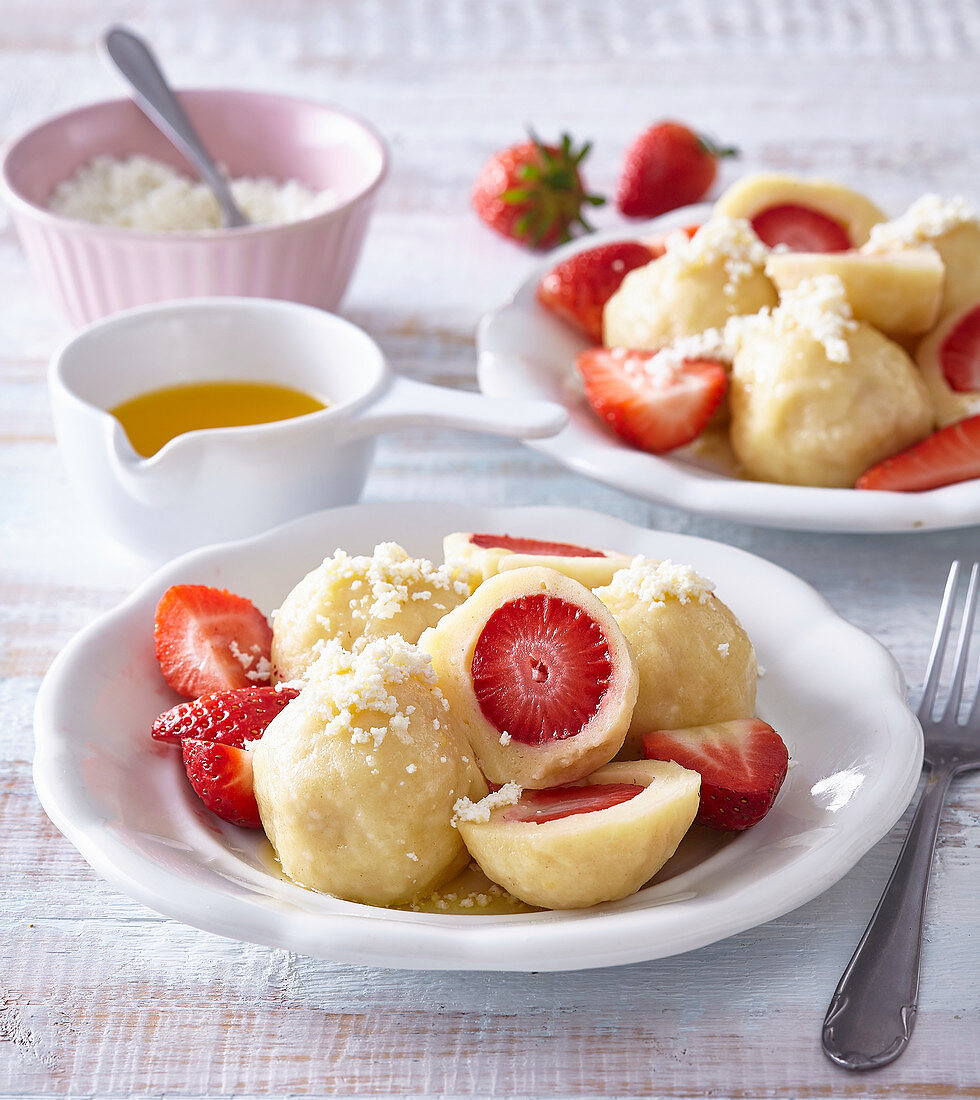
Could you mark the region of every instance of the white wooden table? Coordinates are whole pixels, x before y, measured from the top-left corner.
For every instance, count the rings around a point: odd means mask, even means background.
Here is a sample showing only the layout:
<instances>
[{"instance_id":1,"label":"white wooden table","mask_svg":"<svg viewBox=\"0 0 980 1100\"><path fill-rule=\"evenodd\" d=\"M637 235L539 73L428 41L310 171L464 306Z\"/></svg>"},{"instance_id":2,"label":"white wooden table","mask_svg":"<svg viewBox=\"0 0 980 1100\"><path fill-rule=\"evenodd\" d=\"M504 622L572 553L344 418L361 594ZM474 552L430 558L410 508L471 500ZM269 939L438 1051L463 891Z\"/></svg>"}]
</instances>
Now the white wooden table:
<instances>
[{"instance_id":1,"label":"white wooden table","mask_svg":"<svg viewBox=\"0 0 980 1100\"><path fill-rule=\"evenodd\" d=\"M30 278L9 225L0 221L0 699L2 906L0 910L0 1095L560 1095L977 1097L980 1093L980 778L959 782L944 816L927 924L919 1022L908 1054L886 1070L857 1078L831 1065L819 1050L819 1030L827 1001L895 860L908 817L827 894L779 920L688 955L607 971L530 975L403 973L339 966L207 935L159 917L101 882L40 811L31 783L31 711L38 683L55 653L74 632L121 598L140 577L98 540L69 494L51 429L44 380L46 358L67 331ZM608 190L625 140L650 120L676 115L742 147L738 171L765 167L823 174L847 181L895 211L927 188L979 198L980 8L975 0L730 0L441 2L437 0L168 0L118 0L4 0L0 20L0 138L58 110L117 92L91 47L106 18L126 21L155 40L177 83L274 89L339 101L374 120L392 142L393 169L345 310L377 336L398 370L433 382L474 387L474 323L524 274L529 257L484 231L467 210L469 184L488 152L517 138L529 120L547 137L566 127L597 140L588 181ZM842 614L889 645L917 690L947 561L979 553L978 530L889 537L810 535L749 528L653 507L578 478L519 445L418 430L384 440L365 498L479 501L494 504L576 503L643 523L728 541L782 564L818 587Z\"/></svg>"}]
</instances>

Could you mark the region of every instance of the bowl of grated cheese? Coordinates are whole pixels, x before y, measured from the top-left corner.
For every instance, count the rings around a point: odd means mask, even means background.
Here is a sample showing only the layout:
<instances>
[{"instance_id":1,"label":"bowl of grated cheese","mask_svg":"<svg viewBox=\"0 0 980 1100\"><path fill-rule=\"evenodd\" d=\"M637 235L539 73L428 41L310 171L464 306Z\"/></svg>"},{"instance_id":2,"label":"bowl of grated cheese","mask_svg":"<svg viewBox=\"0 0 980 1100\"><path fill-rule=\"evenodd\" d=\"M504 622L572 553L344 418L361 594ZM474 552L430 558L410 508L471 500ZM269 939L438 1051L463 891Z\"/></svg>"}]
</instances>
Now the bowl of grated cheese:
<instances>
[{"instance_id":1,"label":"bowl of grated cheese","mask_svg":"<svg viewBox=\"0 0 980 1100\"><path fill-rule=\"evenodd\" d=\"M214 295L241 295L284 299L335 310L353 274L388 158L384 142L370 125L337 107L283 95L212 89L179 92L179 98L196 129L231 181L232 191L252 223L239 229L223 229L215 202L188 163L128 98L99 102L51 118L7 144L0 162L0 190L38 279L70 321L78 326L122 309L168 299Z\"/></svg>"}]
</instances>

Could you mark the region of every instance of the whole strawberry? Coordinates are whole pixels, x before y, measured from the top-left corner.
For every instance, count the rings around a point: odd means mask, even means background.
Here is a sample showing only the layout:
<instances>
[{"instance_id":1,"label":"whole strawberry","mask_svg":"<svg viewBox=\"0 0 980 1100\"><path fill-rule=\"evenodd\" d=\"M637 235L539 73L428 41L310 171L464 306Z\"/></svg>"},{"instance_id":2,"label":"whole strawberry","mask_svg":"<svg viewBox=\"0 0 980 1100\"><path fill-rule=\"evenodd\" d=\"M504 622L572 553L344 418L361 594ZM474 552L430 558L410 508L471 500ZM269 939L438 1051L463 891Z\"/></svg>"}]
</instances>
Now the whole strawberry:
<instances>
[{"instance_id":1,"label":"whole strawberry","mask_svg":"<svg viewBox=\"0 0 980 1100\"><path fill-rule=\"evenodd\" d=\"M494 153L477 177L472 194L472 207L483 222L500 234L528 247L545 248L570 239L572 226L576 225L592 230L582 213L583 205L599 206L605 202L603 197L586 193L579 169L591 146L589 142L576 151L569 135L563 133L559 146L545 145L532 132L530 140Z\"/></svg>"},{"instance_id":2,"label":"whole strawberry","mask_svg":"<svg viewBox=\"0 0 980 1100\"><path fill-rule=\"evenodd\" d=\"M737 155L737 149L719 146L679 122L665 121L656 124L639 135L627 149L617 187L616 202L621 214L632 217L653 217L682 206L697 202L705 196L716 178L718 159Z\"/></svg>"}]
</instances>

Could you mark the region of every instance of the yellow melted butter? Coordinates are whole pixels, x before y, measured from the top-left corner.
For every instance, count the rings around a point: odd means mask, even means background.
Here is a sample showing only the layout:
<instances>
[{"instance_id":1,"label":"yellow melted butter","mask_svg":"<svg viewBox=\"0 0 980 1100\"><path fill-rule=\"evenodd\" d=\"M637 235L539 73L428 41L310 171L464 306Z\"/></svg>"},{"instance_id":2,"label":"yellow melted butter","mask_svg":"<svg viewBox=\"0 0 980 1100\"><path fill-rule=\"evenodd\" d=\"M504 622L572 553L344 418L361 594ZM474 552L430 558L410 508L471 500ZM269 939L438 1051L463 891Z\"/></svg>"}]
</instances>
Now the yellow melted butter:
<instances>
[{"instance_id":1,"label":"yellow melted butter","mask_svg":"<svg viewBox=\"0 0 980 1100\"><path fill-rule=\"evenodd\" d=\"M147 392L111 408L110 413L119 420L136 452L144 457L152 456L171 440L184 433L195 430L260 424L290 419L324 409L326 404L310 394L275 383L231 381L216 381L176 385Z\"/></svg>"},{"instance_id":2,"label":"yellow melted butter","mask_svg":"<svg viewBox=\"0 0 980 1100\"><path fill-rule=\"evenodd\" d=\"M539 910L518 900L490 880L475 863L472 863L448 883L428 897L407 905L391 906L393 910L450 915L496 915L535 912ZM257 856L263 867L287 882L292 882L282 869L273 845L265 837L258 845Z\"/></svg>"}]
</instances>

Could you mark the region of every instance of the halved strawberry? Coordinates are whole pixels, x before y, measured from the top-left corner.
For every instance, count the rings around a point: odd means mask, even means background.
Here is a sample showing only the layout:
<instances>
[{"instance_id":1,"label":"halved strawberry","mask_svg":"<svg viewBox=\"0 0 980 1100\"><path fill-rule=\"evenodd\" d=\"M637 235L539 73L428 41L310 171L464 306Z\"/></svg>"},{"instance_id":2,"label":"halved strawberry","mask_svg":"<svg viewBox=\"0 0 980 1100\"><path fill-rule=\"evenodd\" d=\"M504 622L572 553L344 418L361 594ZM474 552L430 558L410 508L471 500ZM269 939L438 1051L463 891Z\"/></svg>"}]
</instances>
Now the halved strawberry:
<instances>
[{"instance_id":1,"label":"halved strawberry","mask_svg":"<svg viewBox=\"0 0 980 1100\"><path fill-rule=\"evenodd\" d=\"M488 617L475 647L471 667L474 692L485 719L515 740L528 745L562 740L575 735L595 716L614 672L609 646L601 626L579 607L568 601L545 593L527 594L503 604Z\"/></svg>"},{"instance_id":2,"label":"halved strawberry","mask_svg":"<svg viewBox=\"0 0 980 1100\"><path fill-rule=\"evenodd\" d=\"M509 550L521 554L566 557L607 557L606 552L569 543L546 541L529 538L481 533L472 533L468 539L472 544L481 548L497 548Z\"/></svg>"},{"instance_id":3,"label":"halved strawberry","mask_svg":"<svg viewBox=\"0 0 980 1100\"><path fill-rule=\"evenodd\" d=\"M957 392L980 392L980 304L967 313L947 336L940 347L939 356L943 373L950 388Z\"/></svg>"},{"instance_id":4,"label":"halved strawberry","mask_svg":"<svg viewBox=\"0 0 980 1100\"><path fill-rule=\"evenodd\" d=\"M711 360L686 360L681 363L650 363L658 353L652 350L631 350L623 348L591 348L579 354L575 362L585 384L586 396L596 414L627 442L651 453L663 453L689 443L700 434L723 399L728 383L724 366Z\"/></svg>"},{"instance_id":5,"label":"halved strawberry","mask_svg":"<svg viewBox=\"0 0 980 1100\"><path fill-rule=\"evenodd\" d=\"M204 695L195 700L180 704L161 714L153 723L151 735L156 740L179 744L186 738L223 743L241 748L245 742L260 739L271 720L300 692L291 688L278 689L269 686L244 688Z\"/></svg>"},{"instance_id":6,"label":"halved strawberry","mask_svg":"<svg viewBox=\"0 0 980 1100\"><path fill-rule=\"evenodd\" d=\"M649 759L675 762L701 774L700 805L697 820L703 825L722 830L743 830L755 824L768 813L785 777L788 765L788 751L783 741L771 726L756 717L678 730L657 730L643 736L644 754Z\"/></svg>"},{"instance_id":7,"label":"halved strawberry","mask_svg":"<svg viewBox=\"0 0 980 1100\"><path fill-rule=\"evenodd\" d=\"M880 490L910 492L928 490L980 477L980 415L976 415L942 428L917 444L875 465L858 478L855 488L865 490Z\"/></svg>"},{"instance_id":8,"label":"halved strawberry","mask_svg":"<svg viewBox=\"0 0 980 1100\"><path fill-rule=\"evenodd\" d=\"M542 823L584 813L602 810L626 802L642 792L646 788L638 784L616 783L561 786L539 790L527 790L522 793L518 803L504 812L501 820Z\"/></svg>"},{"instance_id":9,"label":"halved strawberry","mask_svg":"<svg viewBox=\"0 0 980 1100\"><path fill-rule=\"evenodd\" d=\"M191 699L209 693L269 683L272 632L265 616L248 600L223 589L202 585L174 585L165 592L156 609L154 635L156 654L164 679L179 694Z\"/></svg>"},{"instance_id":10,"label":"halved strawberry","mask_svg":"<svg viewBox=\"0 0 980 1100\"><path fill-rule=\"evenodd\" d=\"M603 245L582 251L559 263L540 280L536 293L539 303L583 332L591 341L602 342L602 314L605 304L616 291L629 271L648 263L656 257L646 245L635 241L624 241Z\"/></svg>"},{"instance_id":11,"label":"halved strawberry","mask_svg":"<svg viewBox=\"0 0 980 1100\"><path fill-rule=\"evenodd\" d=\"M258 829L262 828L253 788L253 768L250 753L241 748L216 742L186 738L182 743L182 753L185 770L192 787L207 808L225 821L245 828Z\"/></svg>"},{"instance_id":12,"label":"halved strawberry","mask_svg":"<svg viewBox=\"0 0 980 1100\"><path fill-rule=\"evenodd\" d=\"M794 204L780 204L758 212L751 220L752 228L763 243L771 247L782 244L794 251L809 252L832 252L845 251L854 247L843 225L826 215L810 207Z\"/></svg>"}]
</instances>

